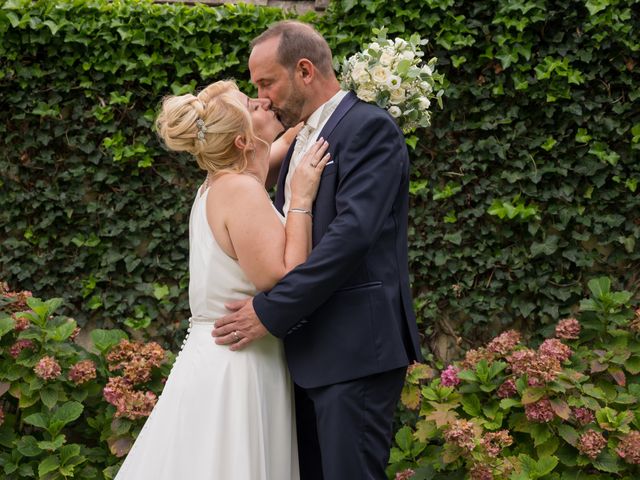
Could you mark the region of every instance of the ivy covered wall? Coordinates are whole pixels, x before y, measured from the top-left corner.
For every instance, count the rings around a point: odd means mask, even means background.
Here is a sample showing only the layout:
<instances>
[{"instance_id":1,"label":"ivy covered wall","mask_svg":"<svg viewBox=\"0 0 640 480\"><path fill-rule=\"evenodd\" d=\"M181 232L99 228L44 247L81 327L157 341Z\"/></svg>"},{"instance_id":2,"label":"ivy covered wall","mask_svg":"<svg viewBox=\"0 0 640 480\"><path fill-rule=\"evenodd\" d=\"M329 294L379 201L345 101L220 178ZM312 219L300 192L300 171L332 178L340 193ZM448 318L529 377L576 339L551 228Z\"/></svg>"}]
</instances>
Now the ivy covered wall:
<instances>
[{"instance_id":1,"label":"ivy covered wall","mask_svg":"<svg viewBox=\"0 0 640 480\"><path fill-rule=\"evenodd\" d=\"M570 315L590 278L604 273L637 295L640 272L640 107L640 2L636 0L484 0L333 1L324 15L307 14L302 19L314 22L328 39L337 58L353 53L371 38L371 26L387 26L390 36L418 33L429 40L427 55L439 57L438 69L448 77L444 110L435 112L433 127L409 137L413 161L410 248L415 303L427 345L443 355L456 355L456 347L476 344L513 323L534 332L543 331L559 317ZM187 317L187 223L194 190L202 175L188 156L169 155L161 148L150 126L163 94L186 92L220 78L234 77L251 93L246 65L249 40L284 14L281 10L247 6L205 7L132 1L49 1L3 0L0 6L0 277L16 289L29 289L44 297L63 296L80 324L143 328L144 334L177 344Z\"/></svg>"}]
</instances>

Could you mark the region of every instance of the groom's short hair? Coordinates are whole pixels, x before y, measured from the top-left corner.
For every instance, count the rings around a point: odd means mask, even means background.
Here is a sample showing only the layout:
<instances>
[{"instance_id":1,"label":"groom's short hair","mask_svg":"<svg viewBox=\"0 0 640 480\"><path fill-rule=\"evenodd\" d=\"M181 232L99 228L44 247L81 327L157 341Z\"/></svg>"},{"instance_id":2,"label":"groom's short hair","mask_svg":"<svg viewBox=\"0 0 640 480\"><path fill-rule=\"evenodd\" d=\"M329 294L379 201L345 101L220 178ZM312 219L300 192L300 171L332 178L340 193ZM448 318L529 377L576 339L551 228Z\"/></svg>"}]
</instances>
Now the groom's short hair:
<instances>
[{"instance_id":1,"label":"groom's short hair","mask_svg":"<svg viewBox=\"0 0 640 480\"><path fill-rule=\"evenodd\" d=\"M321 34L312 26L302 22L291 20L284 20L273 24L265 31L254 39L250 45L251 49L256 45L275 37L281 37L277 52L279 63L289 70L293 70L300 59L305 58L312 62L324 77L333 74L332 53L328 44Z\"/></svg>"}]
</instances>

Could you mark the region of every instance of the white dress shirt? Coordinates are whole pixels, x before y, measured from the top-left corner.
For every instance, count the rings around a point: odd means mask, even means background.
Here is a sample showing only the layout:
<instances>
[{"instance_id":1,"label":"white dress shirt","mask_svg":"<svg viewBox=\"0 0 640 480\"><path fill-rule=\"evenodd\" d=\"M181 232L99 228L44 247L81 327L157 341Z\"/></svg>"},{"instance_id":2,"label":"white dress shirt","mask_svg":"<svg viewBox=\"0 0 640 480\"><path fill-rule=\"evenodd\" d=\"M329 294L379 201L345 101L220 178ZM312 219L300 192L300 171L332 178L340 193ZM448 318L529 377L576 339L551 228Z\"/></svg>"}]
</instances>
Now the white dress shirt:
<instances>
[{"instance_id":1,"label":"white dress shirt","mask_svg":"<svg viewBox=\"0 0 640 480\"><path fill-rule=\"evenodd\" d=\"M306 152L314 143L328 120L344 97L349 92L340 90L330 99L315 110L309 117L305 124L296 137L296 144L293 151L285 181L283 211L286 219L290 206L291 196L291 181L294 172Z\"/></svg>"}]
</instances>

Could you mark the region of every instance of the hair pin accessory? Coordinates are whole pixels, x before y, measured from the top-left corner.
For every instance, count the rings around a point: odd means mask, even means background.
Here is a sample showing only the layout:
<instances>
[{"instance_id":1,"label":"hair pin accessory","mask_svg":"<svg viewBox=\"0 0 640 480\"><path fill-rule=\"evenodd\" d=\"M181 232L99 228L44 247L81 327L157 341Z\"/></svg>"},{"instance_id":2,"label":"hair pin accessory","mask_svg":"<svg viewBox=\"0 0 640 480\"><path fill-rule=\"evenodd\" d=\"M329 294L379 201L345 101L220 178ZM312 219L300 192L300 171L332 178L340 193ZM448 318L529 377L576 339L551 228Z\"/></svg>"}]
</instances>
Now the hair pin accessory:
<instances>
[{"instance_id":1,"label":"hair pin accessory","mask_svg":"<svg viewBox=\"0 0 640 480\"><path fill-rule=\"evenodd\" d=\"M196 121L196 125L198 129L197 137L200 141L204 141L206 132L207 132L207 127L203 119L198 118Z\"/></svg>"}]
</instances>

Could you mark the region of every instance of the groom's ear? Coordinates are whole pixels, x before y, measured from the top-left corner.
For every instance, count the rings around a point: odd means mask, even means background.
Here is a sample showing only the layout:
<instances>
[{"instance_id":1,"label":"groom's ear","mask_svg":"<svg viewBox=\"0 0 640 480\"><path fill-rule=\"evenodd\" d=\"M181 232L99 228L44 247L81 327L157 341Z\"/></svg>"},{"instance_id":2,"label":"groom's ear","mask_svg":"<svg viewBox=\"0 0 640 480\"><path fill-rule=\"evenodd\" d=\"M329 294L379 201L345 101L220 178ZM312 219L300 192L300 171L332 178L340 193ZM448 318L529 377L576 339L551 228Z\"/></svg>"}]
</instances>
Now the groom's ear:
<instances>
[{"instance_id":1,"label":"groom's ear","mask_svg":"<svg viewBox=\"0 0 640 480\"><path fill-rule=\"evenodd\" d=\"M316 74L315 67L311 61L305 58L301 58L296 65L296 69L300 76L300 77L305 84L309 84L312 81Z\"/></svg>"}]
</instances>

